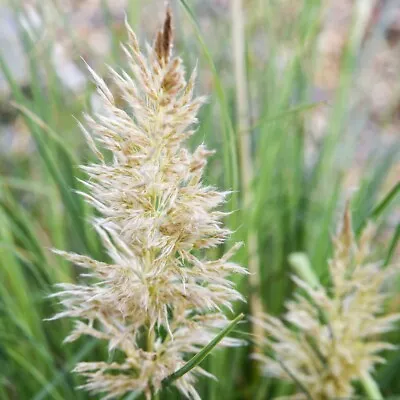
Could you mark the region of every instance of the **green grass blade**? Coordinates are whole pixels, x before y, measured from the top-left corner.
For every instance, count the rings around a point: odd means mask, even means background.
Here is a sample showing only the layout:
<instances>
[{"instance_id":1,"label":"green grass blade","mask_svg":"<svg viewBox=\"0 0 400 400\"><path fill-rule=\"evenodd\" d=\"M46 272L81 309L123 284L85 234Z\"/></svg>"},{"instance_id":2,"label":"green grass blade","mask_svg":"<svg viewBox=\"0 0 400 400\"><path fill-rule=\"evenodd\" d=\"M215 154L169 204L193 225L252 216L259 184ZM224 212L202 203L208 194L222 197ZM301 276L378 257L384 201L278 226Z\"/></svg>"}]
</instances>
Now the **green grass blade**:
<instances>
[{"instance_id":1,"label":"green grass blade","mask_svg":"<svg viewBox=\"0 0 400 400\"><path fill-rule=\"evenodd\" d=\"M71 189L66 182L59 168L56 160L53 155L49 146L49 142L42 137L41 128L34 123L26 114L25 119L29 129L35 141L39 153L47 170L56 183L64 202L69 211L68 215L70 215L73 221L73 225L84 247L88 249L88 243L84 226L84 222L82 219L82 208L81 203L82 201L77 194L72 193ZM21 107L25 107L26 101L20 89L14 80L0 53L0 68L4 74L12 90L14 96ZM32 112L28 115L31 117Z\"/></svg>"},{"instance_id":2,"label":"green grass blade","mask_svg":"<svg viewBox=\"0 0 400 400\"><path fill-rule=\"evenodd\" d=\"M201 363L208 355L219 342L232 331L235 326L244 318L244 314L240 314L226 327L208 344L199 352L194 356L181 368L166 378L162 382L164 387L166 387L187 373Z\"/></svg>"},{"instance_id":3,"label":"green grass blade","mask_svg":"<svg viewBox=\"0 0 400 400\"><path fill-rule=\"evenodd\" d=\"M398 223L395 232L392 239L390 243L388 252L384 262L384 266L385 266L389 265L393 257L394 256L398 241L399 241L400 237L400 223Z\"/></svg>"},{"instance_id":4,"label":"green grass blade","mask_svg":"<svg viewBox=\"0 0 400 400\"><path fill-rule=\"evenodd\" d=\"M143 392L141 391L134 391L124 398L124 400L134 400L138 398Z\"/></svg>"},{"instance_id":5,"label":"green grass blade","mask_svg":"<svg viewBox=\"0 0 400 400\"><path fill-rule=\"evenodd\" d=\"M57 372L55 376L49 383L44 386L42 390L33 397L32 400L44 400L48 398L48 396L61 381L70 370L76 364L91 352L95 348L96 344L96 340L91 340L84 345L77 354L72 357L67 364L63 371Z\"/></svg>"},{"instance_id":6,"label":"green grass blade","mask_svg":"<svg viewBox=\"0 0 400 400\"><path fill-rule=\"evenodd\" d=\"M14 359L16 363L20 365L20 367L30 373L31 376L40 384L44 386L48 383L46 378L35 365L35 364L26 359L23 355L18 353L12 349L8 349L8 354ZM63 400L63 398L60 394L55 388L51 388L50 392L48 394L48 398L56 400Z\"/></svg>"},{"instance_id":7,"label":"green grass blade","mask_svg":"<svg viewBox=\"0 0 400 400\"><path fill-rule=\"evenodd\" d=\"M309 104L302 104L298 106L289 109L285 111L274 116L269 116L267 115L259 119L256 123L252 125L250 129L256 129L262 125L274 122L281 120L290 116L296 115L300 113L313 110L322 105L327 104L324 102L316 102Z\"/></svg>"},{"instance_id":8,"label":"green grass blade","mask_svg":"<svg viewBox=\"0 0 400 400\"><path fill-rule=\"evenodd\" d=\"M378 219L381 214L385 211L398 195L400 191L400 182L398 182L384 198L372 211L371 210L370 217L373 221L374 220Z\"/></svg>"},{"instance_id":9,"label":"green grass blade","mask_svg":"<svg viewBox=\"0 0 400 400\"><path fill-rule=\"evenodd\" d=\"M59 148L68 158L69 162L74 165L78 165L79 161L77 157L67 145L54 130L37 115L28 108L22 104L17 103L12 101L10 104L21 112L25 116L35 124L40 127L42 131L47 133L48 136Z\"/></svg>"}]
</instances>

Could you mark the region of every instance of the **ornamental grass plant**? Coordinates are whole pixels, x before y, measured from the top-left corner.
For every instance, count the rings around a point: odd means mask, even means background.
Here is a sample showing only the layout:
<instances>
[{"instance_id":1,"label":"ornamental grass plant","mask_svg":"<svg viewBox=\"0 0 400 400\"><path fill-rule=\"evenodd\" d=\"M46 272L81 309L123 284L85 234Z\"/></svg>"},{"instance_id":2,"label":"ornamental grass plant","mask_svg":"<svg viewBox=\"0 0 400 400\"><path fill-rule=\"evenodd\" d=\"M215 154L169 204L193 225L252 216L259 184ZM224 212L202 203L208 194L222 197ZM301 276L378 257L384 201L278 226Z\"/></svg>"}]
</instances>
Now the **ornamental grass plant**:
<instances>
[{"instance_id":1,"label":"ornamental grass plant","mask_svg":"<svg viewBox=\"0 0 400 400\"><path fill-rule=\"evenodd\" d=\"M0 0L0 303L0 400L81 400L111 398L126 400L174 400L188 398L208 400L266 400L293 397L319 400L338 395L362 400L398 399L400 380L399 277L395 273L399 252L399 102L400 94L396 75L400 42L397 0L373 0L170 0L171 12L165 16L165 0ZM331 240L349 198L344 228ZM144 42L158 33L150 46Z\"/></svg>"}]
</instances>

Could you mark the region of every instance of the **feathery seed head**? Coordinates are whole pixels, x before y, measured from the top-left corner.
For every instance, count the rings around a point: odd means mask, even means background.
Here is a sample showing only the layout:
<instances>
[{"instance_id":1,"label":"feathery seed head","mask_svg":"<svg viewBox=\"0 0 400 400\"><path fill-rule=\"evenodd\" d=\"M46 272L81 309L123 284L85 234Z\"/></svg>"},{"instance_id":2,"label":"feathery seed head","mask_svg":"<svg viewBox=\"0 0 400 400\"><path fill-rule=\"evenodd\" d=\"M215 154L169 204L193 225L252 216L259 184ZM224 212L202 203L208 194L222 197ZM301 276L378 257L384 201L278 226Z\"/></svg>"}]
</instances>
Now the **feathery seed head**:
<instances>
[{"instance_id":1,"label":"feathery seed head","mask_svg":"<svg viewBox=\"0 0 400 400\"><path fill-rule=\"evenodd\" d=\"M394 347L380 338L381 335L395 328L395 324L400 318L400 314L384 314L384 302L387 297L387 282L399 271L394 267L381 268L381 264L370 262L370 245L374 230L372 224L366 226L357 244L354 236L348 207L345 212L341 229L334 239L334 255L328 266L333 284L329 291L320 286L316 288L298 278L294 278L296 285L303 291L295 294L294 300L287 302L287 311L282 321L270 315L265 315L257 321L264 330L266 335L262 340L268 350L268 355L255 355L264 365L266 374L283 379L294 380L302 389L292 399L305 399L310 397L314 400L326 400L336 398L350 398L353 394L352 382L373 370L374 365L384 361L377 353Z\"/></svg>"},{"instance_id":2,"label":"feathery seed head","mask_svg":"<svg viewBox=\"0 0 400 400\"><path fill-rule=\"evenodd\" d=\"M96 393L105 393L107 398L119 396L131 391L142 391L149 397L151 392L160 390L162 380L182 366L190 353L197 352L215 336L217 330L229 322L222 312L224 308L231 309L233 301L243 299L227 278L234 273L246 273L243 268L229 261L238 245L217 260L206 260L199 251L222 244L231 232L222 225L223 212L216 210L224 201L227 194L203 185L201 179L210 152L202 144L192 153L184 147L184 142L193 132L189 127L197 122L196 114L204 99L194 97L195 70L186 83L181 59L172 56L172 31L171 12L168 8L164 24L147 56L141 52L137 37L127 24L129 44L123 47L129 62L129 72L110 70L114 83L126 103L126 108L117 105L111 92L101 78L90 69L105 111L85 118L85 124L81 126L90 146L99 159L99 163L82 167L89 177L85 184L89 193L81 193L101 214L93 223L108 253L110 262L100 262L79 254L56 252L82 269L96 284L61 284L56 295L65 309L53 318L70 317L78 320L66 341L73 341L85 334L108 342L109 348L123 355L123 361L79 363L74 371L88 378L84 388ZM196 375L210 375L198 366L174 383L185 396L195 399L199 398L194 386ZM113 154L112 163L106 163L97 144ZM226 338L220 343L231 346L241 344L234 339Z\"/></svg>"}]
</instances>

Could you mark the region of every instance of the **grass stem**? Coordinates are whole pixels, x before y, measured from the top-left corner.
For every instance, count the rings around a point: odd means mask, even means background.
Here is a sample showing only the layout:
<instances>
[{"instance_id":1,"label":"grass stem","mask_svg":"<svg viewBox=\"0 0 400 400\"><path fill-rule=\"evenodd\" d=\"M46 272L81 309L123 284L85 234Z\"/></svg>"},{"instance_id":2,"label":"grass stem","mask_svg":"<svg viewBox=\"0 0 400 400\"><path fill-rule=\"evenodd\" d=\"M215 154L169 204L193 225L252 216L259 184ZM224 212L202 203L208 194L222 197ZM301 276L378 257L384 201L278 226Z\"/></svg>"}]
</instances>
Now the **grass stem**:
<instances>
[{"instance_id":1,"label":"grass stem","mask_svg":"<svg viewBox=\"0 0 400 400\"><path fill-rule=\"evenodd\" d=\"M241 175L241 187L243 195L243 211L245 215L250 213L253 200L252 184L254 175L253 168L251 146L251 138L249 118L249 107L245 55L245 38L242 0L233 0L231 9L232 13L232 27L233 49L236 93L237 126ZM262 313L262 304L259 293L260 285L259 267L258 236L254 226L250 224L247 230L247 247L250 290L250 312L254 317ZM253 333L256 338L261 334L257 325L252 325ZM251 222L251 217L247 219Z\"/></svg>"},{"instance_id":2,"label":"grass stem","mask_svg":"<svg viewBox=\"0 0 400 400\"><path fill-rule=\"evenodd\" d=\"M364 390L370 400L383 400L383 397L381 393L377 384L370 374L368 372L362 375L360 380Z\"/></svg>"}]
</instances>

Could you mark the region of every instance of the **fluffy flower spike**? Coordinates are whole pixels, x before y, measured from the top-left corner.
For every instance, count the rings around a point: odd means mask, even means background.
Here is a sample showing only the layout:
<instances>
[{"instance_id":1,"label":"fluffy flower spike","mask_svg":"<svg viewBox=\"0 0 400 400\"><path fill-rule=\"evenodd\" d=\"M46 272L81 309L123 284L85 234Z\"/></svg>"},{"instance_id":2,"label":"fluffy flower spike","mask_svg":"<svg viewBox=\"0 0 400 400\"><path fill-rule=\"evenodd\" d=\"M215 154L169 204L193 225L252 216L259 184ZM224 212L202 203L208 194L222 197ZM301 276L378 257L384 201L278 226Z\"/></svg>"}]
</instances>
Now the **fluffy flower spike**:
<instances>
[{"instance_id":1,"label":"fluffy flower spike","mask_svg":"<svg viewBox=\"0 0 400 400\"><path fill-rule=\"evenodd\" d=\"M384 303L387 296L387 282L399 271L394 267L384 267L370 261L370 245L374 231L372 224L366 227L357 244L353 233L349 208L344 215L341 231L334 239L334 253L329 265L332 285L329 290L322 287L312 287L306 282L296 277L294 279L301 292L296 293L295 299L286 303L287 311L282 321L270 315L265 315L257 321L265 332L265 337L261 339L266 347L267 355L254 355L263 363L266 375L294 381L300 390L291 399L303 399L322 400L351 398L354 394L352 382L372 372L375 364L385 361L377 354L383 350L392 349L392 345L380 339L381 335L396 328L395 324L400 318L400 314L384 314Z\"/></svg>"},{"instance_id":2,"label":"fluffy flower spike","mask_svg":"<svg viewBox=\"0 0 400 400\"><path fill-rule=\"evenodd\" d=\"M81 127L100 163L82 167L89 177L85 183L89 193L81 193L101 214L93 223L109 255L110 262L99 262L87 256L57 251L60 255L85 270L82 276L91 278L91 284L61 284L57 294L64 309L53 318L69 317L77 319L74 329L65 341L74 341L84 334L108 342L109 350L118 355L118 361L79 363L74 370L88 379L83 387L95 393L104 393L106 399L121 396L130 391L142 391L149 397L160 389L162 380L184 365L189 354L198 351L214 337L217 330L230 323L221 310L232 308L232 302L243 299L227 278L233 273L245 273L244 269L229 260L238 245L217 260L208 260L203 257L204 250L222 244L231 232L222 226L223 212L216 210L228 195L202 184L202 175L210 152L202 144L192 153L183 145L193 131L189 128L196 122L196 114L204 99L194 97L195 71L186 83L181 60L172 56L172 32L171 13L168 9L163 28L157 35L147 57L141 51L136 36L127 24L129 44L123 47L129 61L129 73L110 70L116 87L126 103L126 109L116 104L114 96L100 77L90 69L103 105L103 112L92 116L87 115ZM194 386L197 375L211 376L199 366L174 383L187 398L199 399ZM106 163L97 145L113 153L112 162ZM220 344L232 346L241 344L236 340L226 337Z\"/></svg>"}]
</instances>

